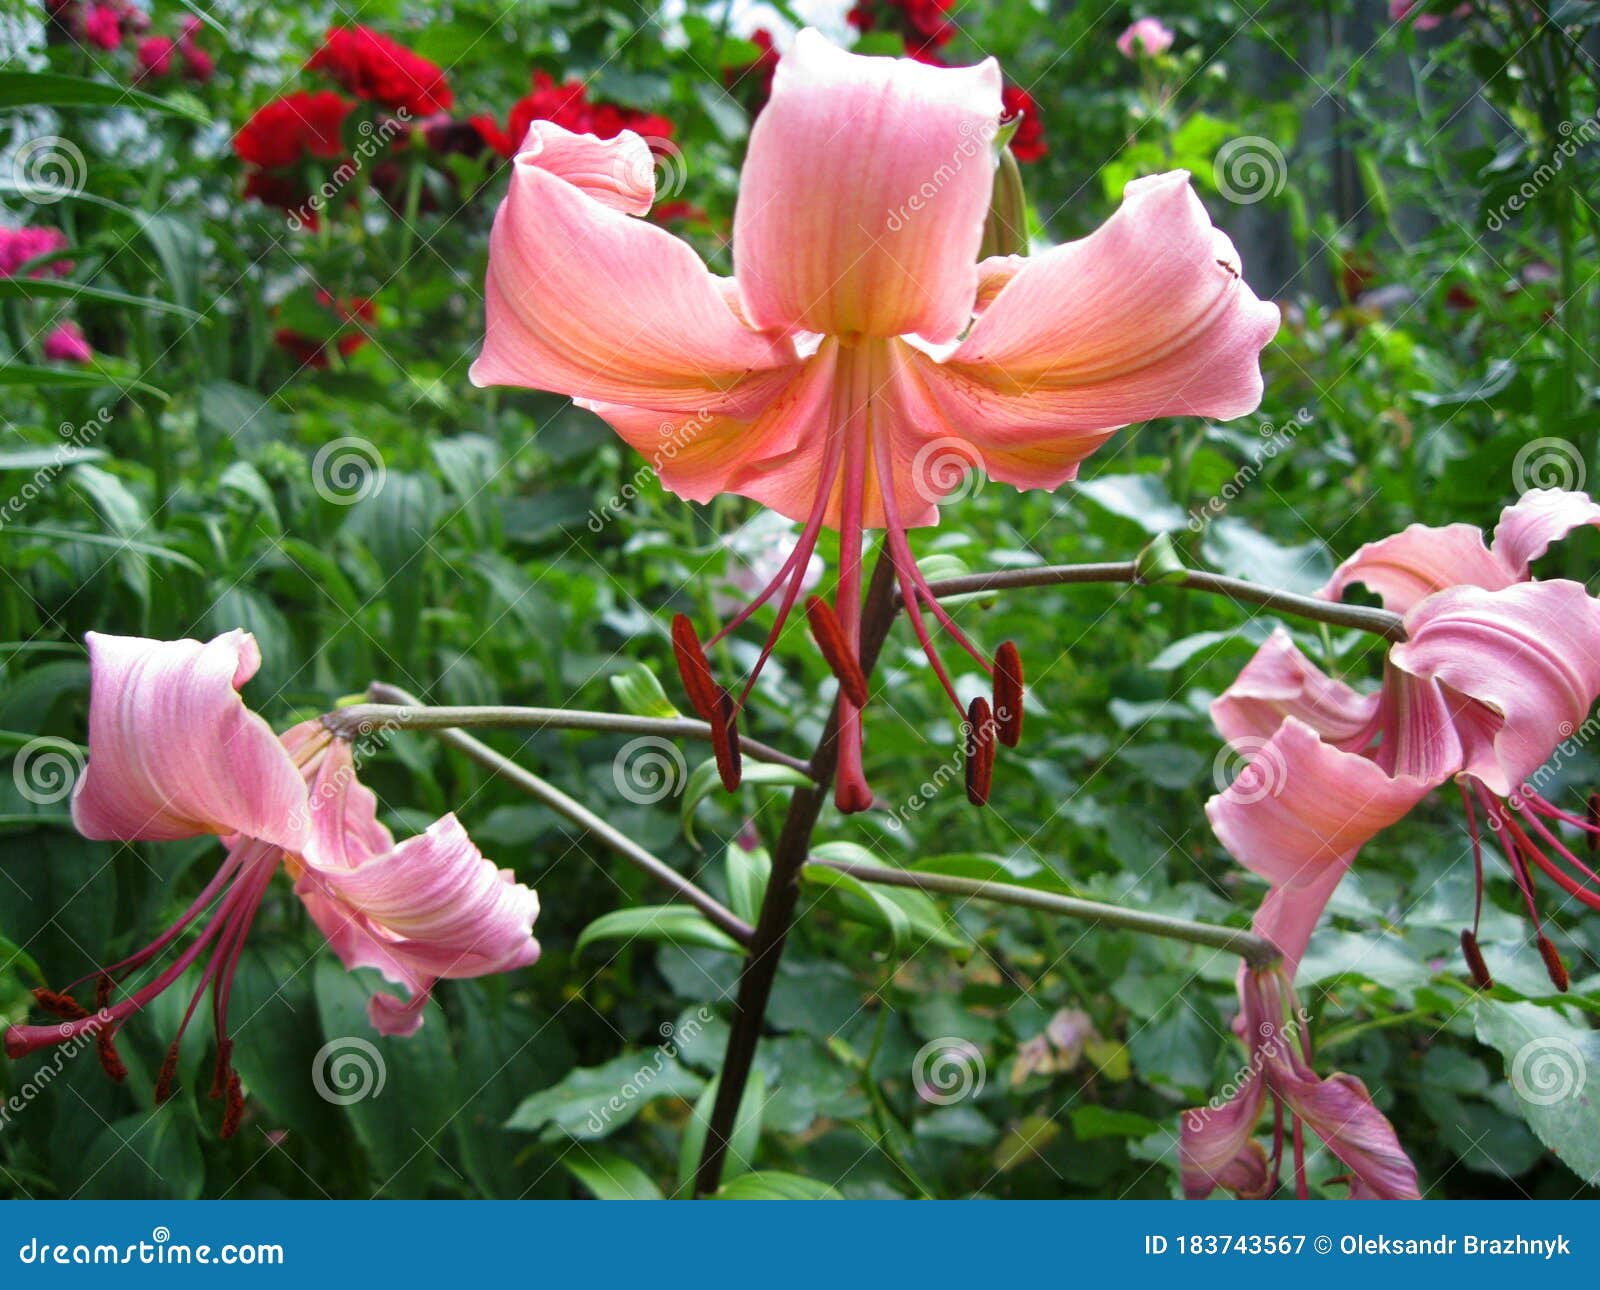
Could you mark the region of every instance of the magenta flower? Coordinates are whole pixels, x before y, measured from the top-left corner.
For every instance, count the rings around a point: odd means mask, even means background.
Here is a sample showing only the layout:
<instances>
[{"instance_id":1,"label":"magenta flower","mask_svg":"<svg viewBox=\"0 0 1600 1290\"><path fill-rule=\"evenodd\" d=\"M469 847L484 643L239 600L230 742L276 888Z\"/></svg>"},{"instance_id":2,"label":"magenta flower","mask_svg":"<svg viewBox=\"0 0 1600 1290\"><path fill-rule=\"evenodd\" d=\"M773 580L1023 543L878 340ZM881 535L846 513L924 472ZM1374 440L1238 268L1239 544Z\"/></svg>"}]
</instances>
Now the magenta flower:
<instances>
[{"instance_id":1,"label":"magenta flower","mask_svg":"<svg viewBox=\"0 0 1600 1290\"><path fill-rule=\"evenodd\" d=\"M12 277L23 264L66 247L68 243L65 235L55 228L30 226L19 228L0 228L0 277ZM33 268L28 276L38 279L46 275L65 276L73 267L71 261L55 260L46 265Z\"/></svg>"},{"instance_id":2,"label":"magenta flower","mask_svg":"<svg viewBox=\"0 0 1600 1290\"><path fill-rule=\"evenodd\" d=\"M1342 1072L1323 1079L1315 1074L1306 1022L1291 983L1292 970L1277 966L1263 969L1241 967L1239 978L1241 1009L1234 1026L1250 1049L1250 1063L1236 1081L1234 1095L1222 1104L1188 1110L1183 1115L1179 1151L1183 1189L1190 1199L1203 1199L1219 1186L1251 1199L1268 1196L1278 1185L1285 1144L1284 1112L1288 1113L1297 1195L1307 1195L1303 1126L1308 1126L1349 1170L1350 1198L1415 1199L1420 1196L1416 1171L1387 1119L1374 1105L1362 1081ZM1275 1110L1271 1156L1254 1137L1254 1131L1270 1097Z\"/></svg>"},{"instance_id":3,"label":"magenta flower","mask_svg":"<svg viewBox=\"0 0 1600 1290\"><path fill-rule=\"evenodd\" d=\"M1141 56L1156 57L1166 53L1174 43L1174 32L1154 17L1145 17L1135 21L1123 31L1115 43L1125 58L1136 59Z\"/></svg>"},{"instance_id":4,"label":"magenta flower","mask_svg":"<svg viewBox=\"0 0 1600 1290\"><path fill-rule=\"evenodd\" d=\"M1476 942L1483 876L1478 810L1485 814L1523 899L1552 981L1565 990L1567 971L1541 926L1531 873L1536 868L1579 903L1600 909L1600 876L1562 840L1561 828L1600 833L1593 823L1553 804L1538 791L1540 769L1584 721L1600 690L1600 604L1576 581L1532 581L1529 565L1575 526L1600 524L1600 507L1580 493L1535 489L1504 511L1490 546L1473 526L1413 527L1365 547L1342 565L1321 594L1331 599L1357 581L1376 591L1388 609L1404 615L1407 640L1389 648L1381 691L1365 695L1321 673L1280 629L1267 641L1211 710L1221 734L1252 759L1237 781L1206 805L1215 833L1234 857L1272 884L1255 926L1282 949L1292 973L1330 896L1362 845L1448 779L1456 779L1466 809L1477 871L1478 909L1461 943L1476 980L1491 980Z\"/></svg>"},{"instance_id":5,"label":"magenta flower","mask_svg":"<svg viewBox=\"0 0 1600 1290\"><path fill-rule=\"evenodd\" d=\"M377 818L375 796L357 781L350 747L313 719L278 737L237 693L260 666L255 638L237 629L204 644L89 634L91 677L88 766L74 793L73 819L81 833L94 839L164 841L214 834L227 853L218 872L180 918L150 945L94 974L97 1007L92 1014L67 992L36 991L36 997L62 1024L10 1026L4 1033L5 1052L13 1058L83 1035L94 1035L107 1073L120 1080L125 1071L113 1045L117 1029L203 960L203 972L157 1082L157 1102L169 1097L183 1033L206 991L211 993L218 1048L212 1095L226 1098L223 1136L235 1131L244 1105L227 1030L228 997L245 938L275 873L284 868L310 914L346 967L374 967L409 993L406 1000L379 993L368 1004L371 1023L385 1035L410 1035L422 1024L422 1010L437 979L473 977L532 964L540 950L530 931L539 909L537 895L480 855L453 814L398 845ZM118 1000L118 989L132 974L154 963L192 927L199 933L157 975Z\"/></svg>"},{"instance_id":6,"label":"magenta flower","mask_svg":"<svg viewBox=\"0 0 1600 1290\"><path fill-rule=\"evenodd\" d=\"M776 621L737 701L713 681L700 640L686 617L673 625L680 670L693 705L717 730L724 783L737 784L736 715L794 606L822 528L840 531L840 567L833 605L812 596L806 618L843 691L837 805L852 812L872 802L861 764L860 712L868 697L860 662L863 530L882 527L912 624L948 696L976 732L995 729L1008 745L1020 731L1020 666L1012 646L999 668L962 634L926 588L905 530L938 522L938 504L974 466L1018 488L1056 488L1118 427L1162 415L1240 416L1260 402L1259 353L1275 332L1279 316L1241 281L1238 256L1177 171L1131 182L1120 210L1093 235L1034 256L977 259L993 187L993 145L1002 115L1000 70L993 59L967 69L847 54L807 30L778 64L771 99L753 127L734 224L734 278L715 278L690 246L641 218L654 201L653 162L644 140L628 132L606 142L536 121L523 144L490 242L486 343L471 372L477 385L522 385L565 394L603 417L652 464L668 488L695 502L728 492L753 498L804 527L778 574L716 633L719 640L780 593ZM992 722L986 700L963 706L934 646L924 615L933 617L997 682L996 698L1019 696L1009 721ZM982 748L969 763L969 796L987 795Z\"/></svg>"},{"instance_id":7,"label":"magenta flower","mask_svg":"<svg viewBox=\"0 0 1600 1290\"><path fill-rule=\"evenodd\" d=\"M42 343L42 351L45 358L52 360L87 364L93 360L93 351L80 327L76 322L68 321L57 326L46 335Z\"/></svg>"}]
</instances>

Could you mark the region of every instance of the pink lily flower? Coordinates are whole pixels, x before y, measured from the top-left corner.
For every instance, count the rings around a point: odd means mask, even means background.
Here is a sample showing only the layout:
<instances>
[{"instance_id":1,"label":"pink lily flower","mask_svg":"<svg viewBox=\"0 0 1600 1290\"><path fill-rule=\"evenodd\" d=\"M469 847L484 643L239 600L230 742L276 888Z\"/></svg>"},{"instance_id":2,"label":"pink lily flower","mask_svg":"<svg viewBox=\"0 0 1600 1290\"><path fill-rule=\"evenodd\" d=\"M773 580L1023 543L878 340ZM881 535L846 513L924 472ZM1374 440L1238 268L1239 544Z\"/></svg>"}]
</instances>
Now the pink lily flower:
<instances>
[{"instance_id":1,"label":"pink lily flower","mask_svg":"<svg viewBox=\"0 0 1600 1290\"><path fill-rule=\"evenodd\" d=\"M1448 779L1456 779L1467 814L1478 878L1473 928L1462 930L1463 951L1478 983L1492 984L1477 943L1484 880L1478 810L1485 814L1523 899L1552 982L1566 990L1567 969L1541 926L1531 874L1536 868L1579 903L1600 910L1600 876L1559 835L1563 826L1600 836L1595 822L1558 807L1538 791L1542 767L1585 720L1600 691L1600 604L1573 580L1533 581L1529 565L1575 526L1600 525L1600 507L1582 493L1534 489L1503 513L1490 546L1472 525L1420 526L1363 547L1340 567L1320 594L1333 600L1351 583L1365 583L1403 620L1408 639L1389 648L1381 690L1365 695L1317 670L1281 629L1267 641L1211 710L1221 734L1252 759L1237 781L1206 805L1214 830L1232 855L1271 884L1255 927L1281 948L1292 973L1330 896L1362 845Z\"/></svg>"},{"instance_id":2,"label":"pink lily flower","mask_svg":"<svg viewBox=\"0 0 1600 1290\"><path fill-rule=\"evenodd\" d=\"M1289 1115L1297 1196L1307 1196L1303 1127L1307 1124L1348 1169L1351 1199L1419 1199L1417 1173L1388 1120L1374 1105L1362 1080L1341 1072L1319 1079L1311 1064L1311 1046L1302 1011L1292 985L1292 969L1277 965L1269 968L1240 968L1239 983L1241 1010L1234 1027L1250 1047L1250 1063L1236 1080L1234 1095L1225 1102L1184 1112L1179 1147L1182 1184L1189 1199L1203 1199L1219 1186L1248 1198L1268 1197L1277 1186L1285 1142L1284 1111ZM1271 1158L1252 1135L1270 1096L1275 1111Z\"/></svg>"},{"instance_id":3,"label":"pink lily flower","mask_svg":"<svg viewBox=\"0 0 1600 1290\"><path fill-rule=\"evenodd\" d=\"M1010 746L1021 731L1021 669L1013 646L999 668L964 636L926 588L905 531L938 522L938 504L974 466L1017 488L1057 488L1120 426L1164 415L1238 416L1260 403L1259 353L1276 331L1279 314L1243 284L1234 247L1211 223L1182 171L1132 181L1118 212L1093 235L1032 257L977 258L990 205L1002 103L999 65L953 68L844 53L808 29L778 63L771 98L753 127L734 221L734 278L714 277L689 245L643 219L655 194L646 141L628 132L606 141L535 121L521 148L490 242L486 342L471 371L477 385L522 385L567 395L606 419L680 497L703 502L722 492L750 497L804 526L794 550L772 581L715 634L720 640L781 592L775 624L737 701L712 679L701 642L687 617L673 623L677 658L691 702L716 730L724 784L738 784L736 717L796 602L822 528L840 531L840 566L835 600L808 599L806 618L843 691L837 805L850 812L872 803L861 763L860 712L868 697L860 659L863 530L882 527L913 627L945 691L970 726L969 797L984 800L994 732ZM930 638L924 610L997 682L998 720L985 699L963 706Z\"/></svg>"},{"instance_id":4,"label":"pink lily flower","mask_svg":"<svg viewBox=\"0 0 1600 1290\"><path fill-rule=\"evenodd\" d=\"M66 992L35 991L37 1000L63 1024L10 1026L4 1033L4 1051L12 1059L80 1035L94 1035L105 1070L119 1081L126 1072L113 1044L117 1029L204 959L204 968L157 1081L157 1103L170 1096L182 1035L208 989L218 1045L212 1096L226 1098L223 1137L235 1132L244 1105L226 1022L231 985L246 936L276 871L285 869L314 921L347 968L374 967L409 993L406 1001L380 992L368 1003L371 1023L384 1035L414 1034L436 980L467 978L529 965L540 955L530 929L538 914L538 896L481 855L452 813L398 845L376 817L376 798L355 777L351 747L314 720L296 725L279 738L237 693L260 667L260 653L251 634L237 629L204 644L88 634L91 674L88 766L75 790L72 809L78 831L94 839L163 841L215 834L227 852L218 872L179 919L147 947L96 972L96 1010L91 1013ZM172 948L192 925L199 932L163 971L119 1000L118 985Z\"/></svg>"}]
</instances>

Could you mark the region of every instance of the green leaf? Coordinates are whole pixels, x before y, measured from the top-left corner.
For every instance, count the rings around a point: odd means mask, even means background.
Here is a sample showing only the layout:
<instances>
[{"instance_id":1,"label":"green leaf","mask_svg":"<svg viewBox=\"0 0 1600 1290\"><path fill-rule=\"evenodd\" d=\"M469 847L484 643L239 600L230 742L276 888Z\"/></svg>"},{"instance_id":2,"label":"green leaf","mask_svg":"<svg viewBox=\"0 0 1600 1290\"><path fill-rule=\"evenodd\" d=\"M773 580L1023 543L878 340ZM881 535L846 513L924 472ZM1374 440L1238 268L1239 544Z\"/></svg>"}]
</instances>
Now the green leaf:
<instances>
[{"instance_id":1,"label":"green leaf","mask_svg":"<svg viewBox=\"0 0 1600 1290\"><path fill-rule=\"evenodd\" d=\"M1164 483L1154 475L1132 474L1128 475L1103 475L1077 483L1076 491L1106 510L1137 525L1149 533L1154 534L1182 528L1186 523L1184 514L1171 497Z\"/></svg>"},{"instance_id":2,"label":"green leaf","mask_svg":"<svg viewBox=\"0 0 1600 1290\"><path fill-rule=\"evenodd\" d=\"M757 847L747 850L736 842L732 842L725 851L724 864L730 904L734 912L745 921L753 924L757 918L771 871L771 857L764 848Z\"/></svg>"},{"instance_id":3,"label":"green leaf","mask_svg":"<svg viewBox=\"0 0 1600 1290\"><path fill-rule=\"evenodd\" d=\"M573 1069L557 1084L525 1098L506 1123L509 1129L533 1132L544 1131L546 1138L565 1136L585 1141L604 1138L633 1119L645 1106L662 1099L694 1099L704 1090L705 1080L680 1065L663 1047L652 1051L625 1053L602 1066Z\"/></svg>"},{"instance_id":4,"label":"green leaf","mask_svg":"<svg viewBox=\"0 0 1600 1290\"><path fill-rule=\"evenodd\" d=\"M41 985L45 984L44 976L34 959L19 946L4 936L0 934L0 968L25 972Z\"/></svg>"},{"instance_id":5,"label":"green leaf","mask_svg":"<svg viewBox=\"0 0 1600 1290\"><path fill-rule=\"evenodd\" d=\"M759 1143L763 1112L767 1099L767 1080L760 1069L752 1069L740 1101L722 1166L724 1179L746 1172L755 1158ZM688 1196L692 1191L695 1171L702 1155L709 1129L709 1122L721 1077L710 1082L698 1100L681 1138L679 1157L679 1195Z\"/></svg>"},{"instance_id":6,"label":"green leaf","mask_svg":"<svg viewBox=\"0 0 1600 1290\"><path fill-rule=\"evenodd\" d=\"M1285 545L1231 517L1222 517L1208 526L1202 545L1204 556L1221 572L1270 587L1309 594L1325 583L1333 569L1324 543L1316 539L1300 545Z\"/></svg>"},{"instance_id":7,"label":"green leaf","mask_svg":"<svg viewBox=\"0 0 1600 1290\"><path fill-rule=\"evenodd\" d=\"M591 922L579 935L574 950L576 955L594 941L638 939L710 948L732 953L741 953L740 945L710 922L697 910L681 905L631 907L605 914Z\"/></svg>"},{"instance_id":8,"label":"green leaf","mask_svg":"<svg viewBox=\"0 0 1600 1290\"><path fill-rule=\"evenodd\" d=\"M1168 534L1164 532L1159 534L1139 552L1135 559L1135 572L1140 582L1147 585L1156 585L1183 581L1187 571Z\"/></svg>"},{"instance_id":9,"label":"green leaf","mask_svg":"<svg viewBox=\"0 0 1600 1290\"><path fill-rule=\"evenodd\" d=\"M969 940L929 894L915 889L875 885L850 878L847 884L829 879L849 876L819 865L805 867L803 878L835 888L841 895L842 912L891 931L896 949L919 950L931 942L953 949L970 949ZM840 841L816 845L811 853L815 859L882 864L882 857L855 843Z\"/></svg>"},{"instance_id":10,"label":"green leaf","mask_svg":"<svg viewBox=\"0 0 1600 1290\"><path fill-rule=\"evenodd\" d=\"M762 1171L743 1174L722 1186L714 1198L721 1200L837 1200L843 1198L833 1188L821 1182L798 1175L780 1171Z\"/></svg>"},{"instance_id":11,"label":"green leaf","mask_svg":"<svg viewBox=\"0 0 1600 1290\"><path fill-rule=\"evenodd\" d=\"M639 1166L618 1153L606 1151L589 1151L580 1147L575 1147L562 1157L561 1165L599 1200L660 1200L664 1197L656 1184Z\"/></svg>"},{"instance_id":12,"label":"green leaf","mask_svg":"<svg viewBox=\"0 0 1600 1290\"><path fill-rule=\"evenodd\" d=\"M642 662L636 662L623 672L610 678L610 684L624 710L631 715L663 719L674 719L682 715L670 700L653 671Z\"/></svg>"},{"instance_id":13,"label":"green leaf","mask_svg":"<svg viewBox=\"0 0 1600 1290\"><path fill-rule=\"evenodd\" d=\"M68 443L53 447L26 448L0 453L0 471L49 469L61 468L102 459L108 455L105 450L96 448L78 448Z\"/></svg>"},{"instance_id":14,"label":"green leaf","mask_svg":"<svg viewBox=\"0 0 1600 1290\"><path fill-rule=\"evenodd\" d=\"M192 309L153 297L135 295L113 289L93 287L76 282L45 278L0 278L0 299L45 299L71 301L87 300L129 306L154 312L177 315L193 321L201 321L202 315Z\"/></svg>"},{"instance_id":15,"label":"green leaf","mask_svg":"<svg viewBox=\"0 0 1600 1290\"><path fill-rule=\"evenodd\" d=\"M683 793L680 808L683 829L687 840L699 850L699 844L694 834L694 813L700 803L721 786L714 758L697 765L691 774ZM812 782L803 772L784 766L767 763L753 763L747 760L742 769L742 784L751 784L786 786L799 786Z\"/></svg>"},{"instance_id":16,"label":"green leaf","mask_svg":"<svg viewBox=\"0 0 1600 1290\"><path fill-rule=\"evenodd\" d=\"M1522 1116L1541 1141L1577 1175L1592 1185L1600 1185L1600 1033L1573 1022L1557 1009L1524 1003L1510 1004L1481 999L1474 1010L1477 1038L1497 1049L1506 1061L1506 1074Z\"/></svg>"},{"instance_id":17,"label":"green leaf","mask_svg":"<svg viewBox=\"0 0 1600 1290\"><path fill-rule=\"evenodd\" d=\"M89 1179L77 1194L87 1198L143 1200L198 1199L204 1186L205 1172L194 1121L174 1104L152 1111L144 1108L105 1127L87 1154L96 1164Z\"/></svg>"},{"instance_id":18,"label":"green leaf","mask_svg":"<svg viewBox=\"0 0 1600 1290\"><path fill-rule=\"evenodd\" d=\"M99 368L42 366L8 361L0 366L0 387L23 388L66 388L97 389L110 387L123 392L138 390L164 401L169 397L166 392L141 380L125 377Z\"/></svg>"},{"instance_id":19,"label":"green leaf","mask_svg":"<svg viewBox=\"0 0 1600 1290\"><path fill-rule=\"evenodd\" d=\"M1071 1120L1074 1133L1079 1141L1090 1141L1106 1138L1144 1138L1162 1128L1158 1123L1141 1114L1094 1105L1086 1105L1071 1110Z\"/></svg>"},{"instance_id":20,"label":"green leaf","mask_svg":"<svg viewBox=\"0 0 1600 1290\"><path fill-rule=\"evenodd\" d=\"M190 120L200 124L209 124L210 118L198 101L191 98L166 99L111 82L54 73L8 71L0 73L0 109L40 106L59 107L118 107L149 111Z\"/></svg>"}]
</instances>

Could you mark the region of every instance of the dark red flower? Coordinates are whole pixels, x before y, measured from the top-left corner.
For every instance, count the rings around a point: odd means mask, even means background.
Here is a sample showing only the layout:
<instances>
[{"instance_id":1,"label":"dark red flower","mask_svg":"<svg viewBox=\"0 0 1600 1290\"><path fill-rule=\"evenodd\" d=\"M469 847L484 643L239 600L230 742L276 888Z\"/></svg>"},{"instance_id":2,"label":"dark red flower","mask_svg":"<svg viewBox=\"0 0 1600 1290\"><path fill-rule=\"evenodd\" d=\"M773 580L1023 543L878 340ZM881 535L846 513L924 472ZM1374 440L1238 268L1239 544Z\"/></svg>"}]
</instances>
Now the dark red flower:
<instances>
[{"instance_id":1,"label":"dark red flower","mask_svg":"<svg viewBox=\"0 0 1600 1290\"><path fill-rule=\"evenodd\" d=\"M317 304L329 314L333 326L327 336L311 336L291 328L279 328L274 333L274 342L293 356L301 367L327 368L329 361L328 353L330 345L342 356L348 357L367 343L370 338L362 324L372 324L376 315L374 303L369 297L353 297L336 300L328 291L319 289L315 296Z\"/></svg>"},{"instance_id":2,"label":"dark red flower","mask_svg":"<svg viewBox=\"0 0 1600 1290\"><path fill-rule=\"evenodd\" d=\"M1006 118L1021 117L1010 143L1011 152L1017 161L1024 164L1038 161L1048 154L1049 148L1044 136L1044 126L1033 97L1019 86L1007 84L1002 89L1002 104Z\"/></svg>"},{"instance_id":3,"label":"dark red flower","mask_svg":"<svg viewBox=\"0 0 1600 1290\"><path fill-rule=\"evenodd\" d=\"M158 35L142 39L134 49L138 68L134 77L135 82L167 74L171 69L172 58L177 46L172 38Z\"/></svg>"},{"instance_id":4,"label":"dark red flower","mask_svg":"<svg viewBox=\"0 0 1600 1290\"><path fill-rule=\"evenodd\" d=\"M604 102L592 103L586 98L586 87L582 81L572 79L558 85L547 72L538 69L533 75L531 92L512 105L504 132L490 116L474 116L469 122L488 146L504 157L514 156L534 120L547 120L575 133L587 133L603 139L613 138L625 130L632 130L650 141L662 141L672 138L676 125L666 117Z\"/></svg>"},{"instance_id":5,"label":"dark red flower","mask_svg":"<svg viewBox=\"0 0 1600 1290\"><path fill-rule=\"evenodd\" d=\"M373 29L359 26L330 28L323 44L306 64L310 70L324 71L355 96L394 110L421 117L447 110L453 103L453 93L440 67Z\"/></svg>"},{"instance_id":6,"label":"dark red flower","mask_svg":"<svg viewBox=\"0 0 1600 1290\"><path fill-rule=\"evenodd\" d=\"M959 28L947 16L955 0L860 0L848 13L848 21L861 32L880 30L895 32L901 35L908 53L913 55L934 50L946 45L958 34Z\"/></svg>"},{"instance_id":7,"label":"dark red flower","mask_svg":"<svg viewBox=\"0 0 1600 1290\"><path fill-rule=\"evenodd\" d=\"M341 132L344 120L354 106L332 91L294 92L260 107L237 132L233 141L234 152L245 162L270 170L292 166L307 156L325 159L339 158L344 154Z\"/></svg>"},{"instance_id":8,"label":"dark red flower","mask_svg":"<svg viewBox=\"0 0 1600 1290\"><path fill-rule=\"evenodd\" d=\"M773 78L780 58L772 34L762 27L753 32L748 40L760 50L759 56L749 62L724 68L724 82L731 90L748 90L752 112L760 111L770 96Z\"/></svg>"}]
</instances>

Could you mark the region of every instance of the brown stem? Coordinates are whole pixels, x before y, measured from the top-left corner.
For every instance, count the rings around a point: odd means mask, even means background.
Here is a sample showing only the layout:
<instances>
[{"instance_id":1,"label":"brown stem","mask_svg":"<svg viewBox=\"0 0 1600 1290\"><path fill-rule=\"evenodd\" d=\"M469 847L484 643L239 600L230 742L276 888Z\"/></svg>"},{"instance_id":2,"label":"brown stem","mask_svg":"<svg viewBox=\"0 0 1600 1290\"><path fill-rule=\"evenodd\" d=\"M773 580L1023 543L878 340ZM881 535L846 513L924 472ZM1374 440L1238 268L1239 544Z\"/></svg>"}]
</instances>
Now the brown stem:
<instances>
[{"instance_id":1,"label":"brown stem","mask_svg":"<svg viewBox=\"0 0 1600 1290\"><path fill-rule=\"evenodd\" d=\"M1282 613L1325 623L1368 631L1392 641L1405 641L1406 633L1401 616L1380 608L1327 601L1208 572L1192 570L1150 585L1144 582L1134 561L1051 566L986 572L941 580L930 584L935 595L942 598L975 593L1077 583L1114 583L1167 586L1221 595L1238 602L1257 605Z\"/></svg>"},{"instance_id":2,"label":"brown stem","mask_svg":"<svg viewBox=\"0 0 1600 1290\"><path fill-rule=\"evenodd\" d=\"M590 832L640 870L668 888L743 945L751 945L755 930L720 902L643 847L558 788L458 728L434 728L433 733L441 740ZM376 703L415 708L419 702L400 688L376 681L368 688L368 696Z\"/></svg>"},{"instance_id":3,"label":"brown stem","mask_svg":"<svg viewBox=\"0 0 1600 1290\"><path fill-rule=\"evenodd\" d=\"M814 783L795 788L773 854L771 872L744 967L741 972L736 1003L702 1155L695 1176L694 1195L708 1196L718 1189L729 1140L759 1042L770 995L798 899L801 872L809 854L813 831L830 789L838 761L839 702L838 698L810 765ZM886 548L880 551L867 594L862 618L860 660L863 673L870 676L896 614L893 565Z\"/></svg>"}]
</instances>

